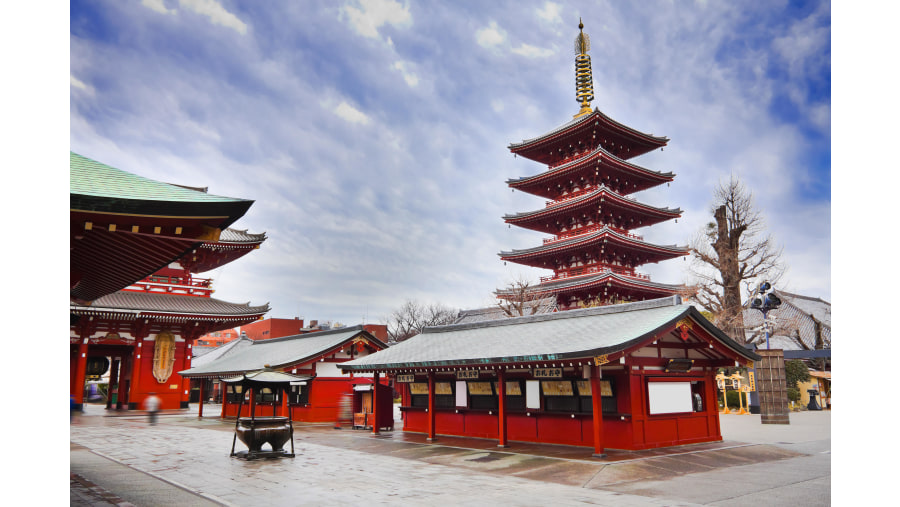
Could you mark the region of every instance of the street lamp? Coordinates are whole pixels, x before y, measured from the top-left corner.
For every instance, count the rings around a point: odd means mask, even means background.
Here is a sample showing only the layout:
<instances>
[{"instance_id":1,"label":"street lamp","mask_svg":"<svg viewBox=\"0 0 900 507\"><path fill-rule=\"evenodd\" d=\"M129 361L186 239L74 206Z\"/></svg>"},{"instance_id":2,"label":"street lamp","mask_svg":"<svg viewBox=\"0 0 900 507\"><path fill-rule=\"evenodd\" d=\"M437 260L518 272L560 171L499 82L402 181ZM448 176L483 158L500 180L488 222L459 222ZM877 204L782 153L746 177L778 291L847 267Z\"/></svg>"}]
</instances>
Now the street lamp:
<instances>
[{"instance_id":1,"label":"street lamp","mask_svg":"<svg viewBox=\"0 0 900 507\"><path fill-rule=\"evenodd\" d=\"M780 298L774 293L772 285L768 281L764 281L758 287L756 296L755 294L750 303L750 308L758 310L762 312L764 320L763 326L766 334L766 349L769 350L769 334L767 317L767 313L772 310L777 309L781 304Z\"/></svg>"}]
</instances>

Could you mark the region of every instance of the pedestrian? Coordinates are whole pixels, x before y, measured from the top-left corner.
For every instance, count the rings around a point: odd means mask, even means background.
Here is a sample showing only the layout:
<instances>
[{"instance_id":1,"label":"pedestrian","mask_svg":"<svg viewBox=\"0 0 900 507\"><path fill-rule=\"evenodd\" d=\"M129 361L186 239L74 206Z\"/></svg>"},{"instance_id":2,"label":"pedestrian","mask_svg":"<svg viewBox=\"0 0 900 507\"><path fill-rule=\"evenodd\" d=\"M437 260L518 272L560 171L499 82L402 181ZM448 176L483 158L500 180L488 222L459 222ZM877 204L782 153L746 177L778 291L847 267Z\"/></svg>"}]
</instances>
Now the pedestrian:
<instances>
[{"instance_id":1,"label":"pedestrian","mask_svg":"<svg viewBox=\"0 0 900 507\"><path fill-rule=\"evenodd\" d=\"M73 422L75 411L75 400L74 395L70 395L70 423Z\"/></svg>"},{"instance_id":2,"label":"pedestrian","mask_svg":"<svg viewBox=\"0 0 900 507\"><path fill-rule=\"evenodd\" d=\"M156 425L157 414L159 410L160 406L160 399L154 394L156 393L151 392L144 402L144 409L148 412L149 416L149 420L151 425Z\"/></svg>"},{"instance_id":3,"label":"pedestrian","mask_svg":"<svg viewBox=\"0 0 900 507\"><path fill-rule=\"evenodd\" d=\"M346 393L340 397L339 404L338 415L334 429L341 429L342 423L349 420L352 426L352 415L351 411L352 399L352 394Z\"/></svg>"}]
</instances>

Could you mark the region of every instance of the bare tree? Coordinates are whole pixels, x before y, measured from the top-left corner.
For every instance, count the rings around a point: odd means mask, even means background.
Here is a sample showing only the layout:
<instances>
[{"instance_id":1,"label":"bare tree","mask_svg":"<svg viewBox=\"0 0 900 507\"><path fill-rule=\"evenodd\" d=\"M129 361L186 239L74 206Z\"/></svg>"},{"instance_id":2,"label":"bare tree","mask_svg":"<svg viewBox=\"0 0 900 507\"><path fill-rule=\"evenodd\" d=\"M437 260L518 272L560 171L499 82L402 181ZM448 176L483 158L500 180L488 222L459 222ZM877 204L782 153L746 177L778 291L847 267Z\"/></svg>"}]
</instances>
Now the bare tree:
<instances>
[{"instance_id":1,"label":"bare tree","mask_svg":"<svg viewBox=\"0 0 900 507\"><path fill-rule=\"evenodd\" d=\"M507 317L516 317L536 314L544 307L555 304L552 295L539 293L524 277L520 277L509 283L505 289L498 290L496 293L500 299L496 304L504 313Z\"/></svg>"},{"instance_id":2,"label":"bare tree","mask_svg":"<svg viewBox=\"0 0 900 507\"><path fill-rule=\"evenodd\" d=\"M753 204L752 194L743 183L732 175L728 184L719 184L714 193L713 214L715 221L708 224L693 240L690 247L693 258L690 271L695 280L696 299L700 305L714 315L716 324L740 343L744 342L741 296L742 283L749 294L753 284L764 279L774 283L785 273L781 258L782 251L765 231L763 218Z\"/></svg>"},{"instance_id":3,"label":"bare tree","mask_svg":"<svg viewBox=\"0 0 900 507\"><path fill-rule=\"evenodd\" d=\"M457 318L458 310L450 308L438 303L427 305L411 300L406 300L399 309L393 311L387 321L389 342L400 342L420 333L424 327L449 324Z\"/></svg>"}]
</instances>

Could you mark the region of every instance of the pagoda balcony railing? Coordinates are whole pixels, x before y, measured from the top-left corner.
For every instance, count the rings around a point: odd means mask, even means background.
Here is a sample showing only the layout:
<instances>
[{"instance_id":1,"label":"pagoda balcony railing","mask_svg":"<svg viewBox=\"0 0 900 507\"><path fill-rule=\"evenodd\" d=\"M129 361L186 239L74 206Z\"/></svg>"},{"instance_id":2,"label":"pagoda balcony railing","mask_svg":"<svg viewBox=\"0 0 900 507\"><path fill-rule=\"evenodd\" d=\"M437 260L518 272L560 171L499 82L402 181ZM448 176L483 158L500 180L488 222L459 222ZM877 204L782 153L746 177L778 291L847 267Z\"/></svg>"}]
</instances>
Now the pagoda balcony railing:
<instances>
[{"instance_id":1,"label":"pagoda balcony railing","mask_svg":"<svg viewBox=\"0 0 900 507\"><path fill-rule=\"evenodd\" d=\"M142 284L149 283L167 285L175 285L187 287L206 288L211 287L212 279L206 278L183 277L175 276L152 275L137 283Z\"/></svg>"},{"instance_id":2,"label":"pagoda balcony railing","mask_svg":"<svg viewBox=\"0 0 900 507\"><path fill-rule=\"evenodd\" d=\"M613 273L637 279L649 281L651 276L637 272L631 269L623 268L615 268L600 266L587 266L558 271L553 276L540 277L540 283L550 282L557 280L601 273Z\"/></svg>"},{"instance_id":3,"label":"pagoda balcony railing","mask_svg":"<svg viewBox=\"0 0 900 507\"><path fill-rule=\"evenodd\" d=\"M176 294L209 297L214 291L212 288L212 279L204 278L183 277L158 275L152 275L123 289L132 292L143 292L167 294Z\"/></svg>"},{"instance_id":4,"label":"pagoda balcony railing","mask_svg":"<svg viewBox=\"0 0 900 507\"><path fill-rule=\"evenodd\" d=\"M592 225L561 233L553 237L543 239L543 243L544 245L572 238L581 235L601 230L605 227L602 223ZM629 233L626 230L613 227L608 228L621 235L641 241L643 241L643 237L639 235Z\"/></svg>"},{"instance_id":5,"label":"pagoda balcony railing","mask_svg":"<svg viewBox=\"0 0 900 507\"><path fill-rule=\"evenodd\" d=\"M592 186L585 188L577 191L571 192L555 200L545 201L545 207L549 207L579 197L596 190L596 187Z\"/></svg>"}]
</instances>

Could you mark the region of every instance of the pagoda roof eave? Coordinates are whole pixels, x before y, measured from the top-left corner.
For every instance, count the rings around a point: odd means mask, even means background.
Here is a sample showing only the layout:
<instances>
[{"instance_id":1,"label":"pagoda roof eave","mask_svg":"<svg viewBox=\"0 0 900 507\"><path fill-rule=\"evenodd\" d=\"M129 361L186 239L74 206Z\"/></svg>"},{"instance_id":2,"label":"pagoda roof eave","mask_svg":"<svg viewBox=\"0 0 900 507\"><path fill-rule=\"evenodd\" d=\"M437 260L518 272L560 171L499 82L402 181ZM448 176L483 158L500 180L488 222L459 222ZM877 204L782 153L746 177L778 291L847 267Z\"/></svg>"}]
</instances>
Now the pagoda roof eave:
<instances>
[{"instance_id":1,"label":"pagoda roof eave","mask_svg":"<svg viewBox=\"0 0 900 507\"><path fill-rule=\"evenodd\" d=\"M598 107L592 113L572 120L542 135L516 143L510 143L508 147L513 153L520 154L524 151L536 148L566 134L573 133L590 125L592 121L602 120L604 125L619 134L630 138L633 142L651 146L645 152L666 145L670 139L664 136L656 136L652 134L645 133L614 120L600 111Z\"/></svg>"},{"instance_id":2,"label":"pagoda roof eave","mask_svg":"<svg viewBox=\"0 0 900 507\"><path fill-rule=\"evenodd\" d=\"M514 223L560 213L587 203L599 197L610 197L620 206L631 209L642 214L654 215L664 219L677 218L681 216L682 211L679 207L675 209L655 207L624 197L602 185L596 189L584 195L569 200L556 203L541 209L504 216L503 219L508 223Z\"/></svg>"},{"instance_id":3,"label":"pagoda roof eave","mask_svg":"<svg viewBox=\"0 0 900 507\"><path fill-rule=\"evenodd\" d=\"M527 249L507 251L497 254L504 260L523 259L547 254L557 251L561 252L572 248L576 248L585 244L594 242L605 237L616 240L621 244L635 247L641 250L650 250L675 256L685 255L689 253L688 247L673 245L656 245L620 234L605 225L603 228L595 232Z\"/></svg>"},{"instance_id":4,"label":"pagoda roof eave","mask_svg":"<svg viewBox=\"0 0 900 507\"><path fill-rule=\"evenodd\" d=\"M239 230L231 228L226 228L221 233L218 241L212 242L208 241L202 246L233 245L257 245L263 243L267 238L266 233L248 233L248 229Z\"/></svg>"},{"instance_id":5,"label":"pagoda roof eave","mask_svg":"<svg viewBox=\"0 0 900 507\"><path fill-rule=\"evenodd\" d=\"M684 288L682 285L653 282L648 279L643 279L619 274L612 271L606 271L601 273L576 276L547 281L535 286L535 293L554 293L579 289L587 289L609 283L623 287L637 288L669 294L680 291Z\"/></svg>"},{"instance_id":6,"label":"pagoda roof eave","mask_svg":"<svg viewBox=\"0 0 900 507\"><path fill-rule=\"evenodd\" d=\"M636 171L641 177L661 183L673 181L675 176L673 172L665 172L651 170L618 157L599 145L596 149L585 155L569 162L556 166L535 175L506 180L507 185L513 188L519 188L529 184L533 184L562 175L596 161L606 162L624 169Z\"/></svg>"},{"instance_id":7,"label":"pagoda roof eave","mask_svg":"<svg viewBox=\"0 0 900 507\"><path fill-rule=\"evenodd\" d=\"M221 232L245 214L254 201L213 195L195 189L156 181L123 171L70 152L70 302L87 303L126 287L174 262L203 243L221 237Z\"/></svg>"}]
</instances>

